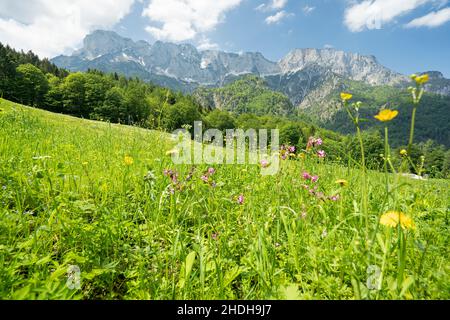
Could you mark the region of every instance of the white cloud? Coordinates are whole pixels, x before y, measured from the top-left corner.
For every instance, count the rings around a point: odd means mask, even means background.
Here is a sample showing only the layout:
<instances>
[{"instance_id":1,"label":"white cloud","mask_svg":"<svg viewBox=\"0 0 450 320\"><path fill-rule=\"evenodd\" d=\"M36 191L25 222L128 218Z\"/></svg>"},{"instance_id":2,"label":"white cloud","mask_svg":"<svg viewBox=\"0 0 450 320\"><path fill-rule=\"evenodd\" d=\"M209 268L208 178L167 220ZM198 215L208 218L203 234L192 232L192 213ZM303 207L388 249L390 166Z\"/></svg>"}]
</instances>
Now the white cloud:
<instances>
[{"instance_id":1,"label":"white cloud","mask_svg":"<svg viewBox=\"0 0 450 320\"><path fill-rule=\"evenodd\" d=\"M405 14L422 5L429 2L434 2L434 0L365 0L361 2L354 3L346 10L344 22L351 32L359 32L365 29L380 29L385 24L393 21L398 17Z\"/></svg>"},{"instance_id":2,"label":"white cloud","mask_svg":"<svg viewBox=\"0 0 450 320\"><path fill-rule=\"evenodd\" d=\"M269 16L265 19L265 21L268 25L280 23L282 20L293 15L292 13L287 13L287 12L283 10L284 11L280 11L273 15Z\"/></svg>"},{"instance_id":3,"label":"white cloud","mask_svg":"<svg viewBox=\"0 0 450 320\"><path fill-rule=\"evenodd\" d=\"M197 46L197 49L202 51L205 50L217 50L219 49L219 45L215 43L211 42L211 40L207 38L202 38Z\"/></svg>"},{"instance_id":4,"label":"white cloud","mask_svg":"<svg viewBox=\"0 0 450 320\"><path fill-rule=\"evenodd\" d=\"M151 25L146 27L146 31L157 39L178 42L193 39L198 35L212 30L220 23L224 20L224 16L226 12L238 6L243 0L217 0L213 1L209 0L150 0L149 4L144 10L142 15L149 18L153 22L159 24L160 26Z\"/></svg>"},{"instance_id":5,"label":"white cloud","mask_svg":"<svg viewBox=\"0 0 450 320\"><path fill-rule=\"evenodd\" d=\"M432 12L424 16L415 19L405 25L407 28L422 27L428 27L430 28L437 27L449 21L450 21L450 8L446 8L436 12Z\"/></svg>"},{"instance_id":6,"label":"white cloud","mask_svg":"<svg viewBox=\"0 0 450 320\"><path fill-rule=\"evenodd\" d=\"M316 7L308 6L310 5L305 5L302 10L303 10L304 14L307 15L314 11Z\"/></svg>"},{"instance_id":7,"label":"white cloud","mask_svg":"<svg viewBox=\"0 0 450 320\"><path fill-rule=\"evenodd\" d=\"M43 57L53 57L79 45L84 36L95 29L112 27L129 13L134 0L117 0L113 2L109 0L61 0L57 1L49 0L0 0L0 41L18 49L31 50Z\"/></svg>"},{"instance_id":8,"label":"white cloud","mask_svg":"<svg viewBox=\"0 0 450 320\"><path fill-rule=\"evenodd\" d=\"M269 11L273 11L282 9L287 5L288 1L289 0L272 0L271 2L266 4L264 3L256 7L255 10L266 12Z\"/></svg>"},{"instance_id":9,"label":"white cloud","mask_svg":"<svg viewBox=\"0 0 450 320\"><path fill-rule=\"evenodd\" d=\"M325 44L324 47L324 49L334 49L334 46L330 44Z\"/></svg>"}]
</instances>

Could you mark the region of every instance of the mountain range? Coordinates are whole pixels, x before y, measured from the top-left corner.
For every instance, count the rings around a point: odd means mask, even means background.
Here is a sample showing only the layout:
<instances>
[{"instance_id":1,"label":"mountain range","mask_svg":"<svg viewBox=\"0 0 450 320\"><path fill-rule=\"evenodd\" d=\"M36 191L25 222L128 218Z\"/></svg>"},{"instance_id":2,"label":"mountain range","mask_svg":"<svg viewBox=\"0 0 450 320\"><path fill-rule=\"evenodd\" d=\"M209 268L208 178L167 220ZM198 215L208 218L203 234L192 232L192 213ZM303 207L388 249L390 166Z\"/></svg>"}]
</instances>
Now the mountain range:
<instances>
[{"instance_id":1,"label":"mountain range","mask_svg":"<svg viewBox=\"0 0 450 320\"><path fill-rule=\"evenodd\" d=\"M52 62L71 71L84 71L95 68L107 72L116 72L129 76L137 76L150 81L189 93L199 86L219 87L245 74L253 74L267 79L270 86L277 90L282 86L284 91L295 105L300 104L309 92L334 77L360 81L370 85L384 85L405 86L410 83L408 77L391 70L381 65L374 56L369 56L330 49L294 49L278 62L269 61L260 52L232 53L214 50L199 51L191 44L176 44L157 41L152 44L142 41L135 41L123 37L112 31L97 30L85 37L82 48L76 51L70 56L60 56L53 58ZM450 95L450 80L444 78L440 72L432 70L430 85L426 88L431 92ZM296 85L299 81L303 83L300 89Z\"/></svg>"},{"instance_id":2,"label":"mountain range","mask_svg":"<svg viewBox=\"0 0 450 320\"><path fill-rule=\"evenodd\" d=\"M271 61L258 52L234 53L212 50L200 51L190 44L177 44L158 41L152 44L142 41L135 41L122 37L115 32L98 30L85 37L83 47L69 56L59 56L50 60L57 65L72 71L85 71L89 69L96 69L106 72L114 72L128 76L136 76L144 80L179 91L190 93L199 98L199 102L210 109L223 107L226 101L230 104L230 99L241 99L232 92L237 88L217 90L249 75L261 77L268 89L284 94L288 97L296 111L317 120L318 124L331 129L346 132L338 120L340 115L339 91L350 91L363 101L367 101L372 109L378 108L385 103L394 103L398 97L402 96L402 105L407 106L406 88L412 84L410 78L380 64L375 57L331 49L294 49L277 62ZM434 97L431 104L444 113L440 120L444 121L443 129L448 128L447 108L450 103L450 79L446 79L439 71L427 71L431 79L425 88ZM443 132L438 135L441 142L450 145L448 133ZM262 90L260 82L254 80L245 83L251 85L258 83L258 90ZM283 115L289 108L286 103L282 102ZM231 105L239 105L241 101L231 101ZM276 96L276 101L282 101L281 97ZM432 114L431 108L427 113Z\"/></svg>"}]
</instances>

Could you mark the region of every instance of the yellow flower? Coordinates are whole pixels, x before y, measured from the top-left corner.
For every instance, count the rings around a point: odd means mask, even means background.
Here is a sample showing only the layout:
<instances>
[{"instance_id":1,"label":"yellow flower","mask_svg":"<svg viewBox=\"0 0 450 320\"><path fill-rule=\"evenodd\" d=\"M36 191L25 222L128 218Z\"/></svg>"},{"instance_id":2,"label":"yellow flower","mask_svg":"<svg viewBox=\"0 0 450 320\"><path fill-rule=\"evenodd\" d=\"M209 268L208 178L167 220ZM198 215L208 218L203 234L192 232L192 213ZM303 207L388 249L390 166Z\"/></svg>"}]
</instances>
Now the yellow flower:
<instances>
[{"instance_id":1,"label":"yellow flower","mask_svg":"<svg viewBox=\"0 0 450 320\"><path fill-rule=\"evenodd\" d=\"M374 117L380 121L385 122L389 121L393 119L398 115L398 111L396 110L384 109L380 111L378 115L377 115Z\"/></svg>"},{"instance_id":2,"label":"yellow flower","mask_svg":"<svg viewBox=\"0 0 450 320\"><path fill-rule=\"evenodd\" d=\"M166 155L173 155L178 153L179 151L176 149L172 149L168 151L167 150Z\"/></svg>"},{"instance_id":3,"label":"yellow flower","mask_svg":"<svg viewBox=\"0 0 450 320\"><path fill-rule=\"evenodd\" d=\"M124 163L128 166L132 165L134 162L133 158L129 156L125 156L124 159Z\"/></svg>"},{"instance_id":4,"label":"yellow flower","mask_svg":"<svg viewBox=\"0 0 450 320\"><path fill-rule=\"evenodd\" d=\"M340 95L340 96L343 101L347 101L352 99L353 95L349 93L342 92Z\"/></svg>"},{"instance_id":5,"label":"yellow flower","mask_svg":"<svg viewBox=\"0 0 450 320\"><path fill-rule=\"evenodd\" d=\"M403 149L400 151L400 155L403 156L407 156L407 150Z\"/></svg>"},{"instance_id":6,"label":"yellow flower","mask_svg":"<svg viewBox=\"0 0 450 320\"><path fill-rule=\"evenodd\" d=\"M411 217L408 216L401 212L395 211L389 211L385 213L380 217L380 224L381 224L388 227L395 228L400 223L402 229L415 229L415 225Z\"/></svg>"},{"instance_id":7,"label":"yellow flower","mask_svg":"<svg viewBox=\"0 0 450 320\"><path fill-rule=\"evenodd\" d=\"M416 76L412 79L415 80L416 84L421 85L427 83L429 80L429 76L428 74L424 74L420 76Z\"/></svg>"},{"instance_id":8,"label":"yellow flower","mask_svg":"<svg viewBox=\"0 0 450 320\"><path fill-rule=\"evenodd\" d=\"M339 179L335 181L337 182L335 183L339 184L339 185L344 187L348 185L348 181L344 179Z\"/></svg>"}]
</instances>

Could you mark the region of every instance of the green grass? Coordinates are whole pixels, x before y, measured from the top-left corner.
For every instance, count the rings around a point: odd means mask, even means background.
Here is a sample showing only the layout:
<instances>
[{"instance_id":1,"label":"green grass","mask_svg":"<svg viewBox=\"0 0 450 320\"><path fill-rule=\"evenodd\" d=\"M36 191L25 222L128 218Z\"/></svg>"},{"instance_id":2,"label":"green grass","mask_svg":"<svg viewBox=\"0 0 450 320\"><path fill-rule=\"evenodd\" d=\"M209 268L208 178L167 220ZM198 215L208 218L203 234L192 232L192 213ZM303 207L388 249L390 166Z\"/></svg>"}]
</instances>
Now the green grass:
<instances>
[{"instance_id":1,"label":"green grass","mask_svg":"<svg viewBox=\"0 0 450 320\"><path fill-rule=\"evenodd\" d=\"M0 298L7 299L377 299L450 299L448 240L449 181L441 180L418 181L393 175L389 176L391 188L387 194L384 173L368 172L368 235L364 216L361 211L361 171L311 159L283 162L277 176L262 176L257 165L219 165L212 178L218 185L213 188L200 179L208 166L197 166L190 181L184 181L192 166L174 165L166 152L174 147L166 134L130 127L78 119L29 108L0 99ZM416 229L403 232L378 224L380 216L389 209L402 211L414 219ZM339 194L339 201L321 200L303 189L302 171L319 175L318 189L327 196ZM374 275L366 269L372 265L384 270L380 291L367 289L367 279ZM66 284L69 265L78 265L81 271L81 289L69 289ZM164 169L177 169L183 188L170 194L171 180L162 174ZM348 187L340 187L334 180L343 178L349 181ZM125 165L124 156L133 157L133 164ZM246 198L242 205L236 201L240 193Z\"/></svg>"}]
</instances>

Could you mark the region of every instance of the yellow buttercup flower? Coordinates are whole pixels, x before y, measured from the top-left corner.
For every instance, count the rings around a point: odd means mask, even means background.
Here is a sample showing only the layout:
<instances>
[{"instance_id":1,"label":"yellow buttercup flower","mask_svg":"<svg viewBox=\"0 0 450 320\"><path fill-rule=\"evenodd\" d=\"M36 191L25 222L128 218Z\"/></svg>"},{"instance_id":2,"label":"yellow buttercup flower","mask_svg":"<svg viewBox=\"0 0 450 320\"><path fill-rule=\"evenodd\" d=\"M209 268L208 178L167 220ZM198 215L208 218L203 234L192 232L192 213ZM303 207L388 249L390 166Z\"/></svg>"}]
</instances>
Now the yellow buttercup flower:
<instances>
[{"instance_id":1,"label":"yellow buttercup flower","mask_svg":"<svg viewBox=\"0 0 450 320\"><path fill-rule=\"evenodd\" d=\"M427 83L429 80L429 76L428 74L424 74L420 76L416 76L412 79L415 80L416 84L421 85Z\"/></svg>"},{"instance_id":2,"label":"yellow buttercup flower","mask_svg":"<svg viewBox=\"0 0 450 320\"><path fill-rule=\"evenodd\" d=\"M335 183L339 184L339 185L344 187L348 185L348 181L344 179L339 179L335 181L337 182Z\"/></svg>"},{"instance_id":3,"label":"yellow buttercup flower","mask_svg":"<svg viewBox=\"0 0 450 320\"><path fill-rule=\"evenodd\" d=\"M347 101L352 99L353 95L349 93L342 92L340 95L340 96L343 101Z\"/></svg>"},{"instance_id":4,"label":"yellow buttercup flower","mask_svg":"<svg viewBox=\"0 0 450 320\"><path fill-rule=\"evenodd\" d=\"M379 114L374 117L377 119L383 122L391 121L393 119L398 115L398 111L396 110L384 109L380 111Z\"/></svg>"},{"instance_id":5,"label":"yellow buttercup flower","mask_svg":"<svg viewBox=\"0 0 450 320\"><path fill-rule=\"evenodd\" d=\"M415 225L412 219L412 218L401 212L395 211L389 211L385 213L380 217L380 224L381 224L388 227L395 228L399 223L403 230L404 229L415 229Z\"/></svg>"},{"instance_id":6,"label":"yellow buttercup flower","mask_svg":"<svg viewBox=\"0 0 450 320\"><path fill-rule=\"evenodd\" d=\"M125 156L124 159L124 163L129 166L133 164L134 162L133 158L129 156Z\"/></svg>"},{"instance_id":7,"label":"yellow buttercup flower","mask_svg":"<svg viewBox=\"0 0 450 320\"><path fill-rule=\"evenodd\" d=\"M403 156L407 156L407 150L403 149L400 151L400 155Z\"/></svg>"}]
</instances>

